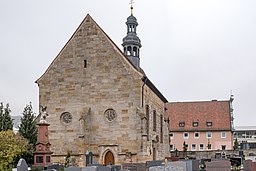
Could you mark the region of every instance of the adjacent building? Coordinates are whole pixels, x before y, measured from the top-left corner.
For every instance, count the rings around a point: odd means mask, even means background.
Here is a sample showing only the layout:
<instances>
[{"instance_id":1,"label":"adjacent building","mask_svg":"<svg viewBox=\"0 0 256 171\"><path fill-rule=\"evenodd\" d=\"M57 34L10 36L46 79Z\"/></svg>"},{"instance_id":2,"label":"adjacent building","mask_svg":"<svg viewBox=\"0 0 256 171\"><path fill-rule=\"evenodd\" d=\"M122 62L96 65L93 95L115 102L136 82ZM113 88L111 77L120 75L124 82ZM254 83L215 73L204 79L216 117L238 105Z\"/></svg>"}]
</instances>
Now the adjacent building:
<instances>
[{"instance_id":1,"label":"adjacent building","mask_svg":"<svg viewBox=\"0 0 256 171\"><path fill-rule=\"evenodd\" d=\"M93 162L106 165L111 164L120 164L126 162L142 162L161 159L169 155L168 126L164 119L166 99L145 74L140 67L140 53L141 43L137 33L138 22L132 13L126 21L127 29L127 34L123 40L123 52L118 47L93 19L90 15L87 15L75 32L60 52L40 78L36 82L39 88L39 105L47 108L48 117L46 118L49 125L49 140L51 144L52 158L53 163L59 162L63 163L68 151L80 166L84 166L86 161L85 156L89 154L93 155Z\"/></svg>"},{"instance_id":2,"label":"adjacent building","mask_svg":"<svg viewBox=\"0 0 256 171\"><path fill-rule=\"evenodd\" d=\"M232 106L233 96L231 96L230 100L220 101L214 100L210 101L188 102L171 102L166 104L166 114L170 121L170 130L169 134L170 138L170 149L174 151L174 150L183 151L184 144L188 151L195 151L218 150L231 150L233 147L233 110Z\"/></svg>"},{"instance_id":3,"label":"adjacent building","mask_svg":"<svg viewBox=\"0 0 256 171\"><path fill-rule=\"evenodd\" d=\"M234 140L236 140L237 139L239 146L241 150L250 149L256 149L256 126L237 126L235 127L234 136Z\"/></svg>"}]
</instances>

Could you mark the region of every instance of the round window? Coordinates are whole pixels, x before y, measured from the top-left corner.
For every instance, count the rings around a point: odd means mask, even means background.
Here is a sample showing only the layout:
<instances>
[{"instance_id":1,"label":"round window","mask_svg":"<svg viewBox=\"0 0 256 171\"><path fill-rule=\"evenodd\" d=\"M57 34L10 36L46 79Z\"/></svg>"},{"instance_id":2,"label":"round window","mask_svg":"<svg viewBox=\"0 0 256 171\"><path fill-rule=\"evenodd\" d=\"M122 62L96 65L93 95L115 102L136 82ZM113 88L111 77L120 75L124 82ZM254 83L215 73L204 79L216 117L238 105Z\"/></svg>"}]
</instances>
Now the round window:
<instances>
[{"instance_id":1,"label":"round window","mask_svg":"<svg viewBox=\"0 0 256 171\"><path fill-rule=\"evenodd\" d=\"M106 119L111 122L111 121L115 120L115 119L117 115L115 111L116 110L111 109L107 109L104 114L105 114Z\"/></svg>"},{"instance_id":2,"label":"round window","mask_svg":"<svg viewBox=\"0 0 256 171\"><path fill-rule=\"evenodd\" d=\"M72 115L68 112L63 112L65 113L62 113L60 118L61 122L66 123L64 124L68 124L71 123L72 119Z\"/></svg>"}]
</instances>

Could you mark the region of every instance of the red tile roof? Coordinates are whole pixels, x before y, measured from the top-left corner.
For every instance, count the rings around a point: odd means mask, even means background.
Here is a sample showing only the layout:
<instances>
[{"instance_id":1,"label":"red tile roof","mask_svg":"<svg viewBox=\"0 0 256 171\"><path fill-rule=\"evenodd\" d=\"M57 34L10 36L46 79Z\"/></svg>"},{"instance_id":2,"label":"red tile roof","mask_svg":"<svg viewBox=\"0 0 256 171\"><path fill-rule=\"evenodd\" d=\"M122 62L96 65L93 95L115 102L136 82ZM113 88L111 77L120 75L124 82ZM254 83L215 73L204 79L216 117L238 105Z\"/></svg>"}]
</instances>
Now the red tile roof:
<instances>
[{"instance_id":1,"label":"red tile roof","mask_svg":"<svg viewBox=\"0 0 256 171\"><path fill-rule=\"evenodd\" d=\"M219 101L213 100L213 101L191 102L174 102L166 103L166 116L170 118L170 127L171 131L195 131L224 130L231 130L231 126L230 105L230 101ZM179 124L182 123L184 121L185 125L184 127L180 127ZM207 126L207 122L208 122L208 124L212 123L212 126ZM198 122L198 126L196 128L196 122ZM194 125L193 127L193 123L194 121Z\"/></svg>"}]
</instances>

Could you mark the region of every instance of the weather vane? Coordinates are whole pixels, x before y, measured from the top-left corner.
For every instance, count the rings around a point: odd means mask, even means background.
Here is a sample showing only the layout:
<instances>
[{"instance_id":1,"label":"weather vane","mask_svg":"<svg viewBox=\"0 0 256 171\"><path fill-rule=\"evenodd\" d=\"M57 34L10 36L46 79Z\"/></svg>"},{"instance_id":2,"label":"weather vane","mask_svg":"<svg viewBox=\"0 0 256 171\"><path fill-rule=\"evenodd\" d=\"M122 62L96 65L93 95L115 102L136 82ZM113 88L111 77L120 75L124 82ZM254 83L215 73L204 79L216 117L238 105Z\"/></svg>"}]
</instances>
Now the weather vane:
<instances>
[{"instance_id":1,"label":"weather vane","mask_svg":"<svg viewBox=\"0 0 256 171\"><path fill-rule=\"evenodd\" d=\"M131 12L132 16L133 14L133 8L134 0L130 0L131 8L130 6Z\"/></svg>"}]
</instances>

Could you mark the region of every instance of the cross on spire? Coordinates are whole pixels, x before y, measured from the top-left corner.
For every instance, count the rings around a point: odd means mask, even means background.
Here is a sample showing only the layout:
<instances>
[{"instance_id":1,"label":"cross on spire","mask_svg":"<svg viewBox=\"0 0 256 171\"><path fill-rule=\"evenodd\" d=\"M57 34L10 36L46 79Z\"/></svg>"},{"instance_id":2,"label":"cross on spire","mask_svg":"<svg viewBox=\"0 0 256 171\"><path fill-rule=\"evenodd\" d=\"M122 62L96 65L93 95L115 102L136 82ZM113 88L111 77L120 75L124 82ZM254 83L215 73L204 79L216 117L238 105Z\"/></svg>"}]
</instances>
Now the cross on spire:
<instances>
[{"instance_id":1,"label":"cross on spire","mask_svg":"<svg viewBox=\"0 0 256 171\"><path fill-rule=\"evenodd\" d=\"M130 6L131 12L132 16L133 14L133 8L134 0L130 0L131 8Z\"/></svg>"}]
</instances>

